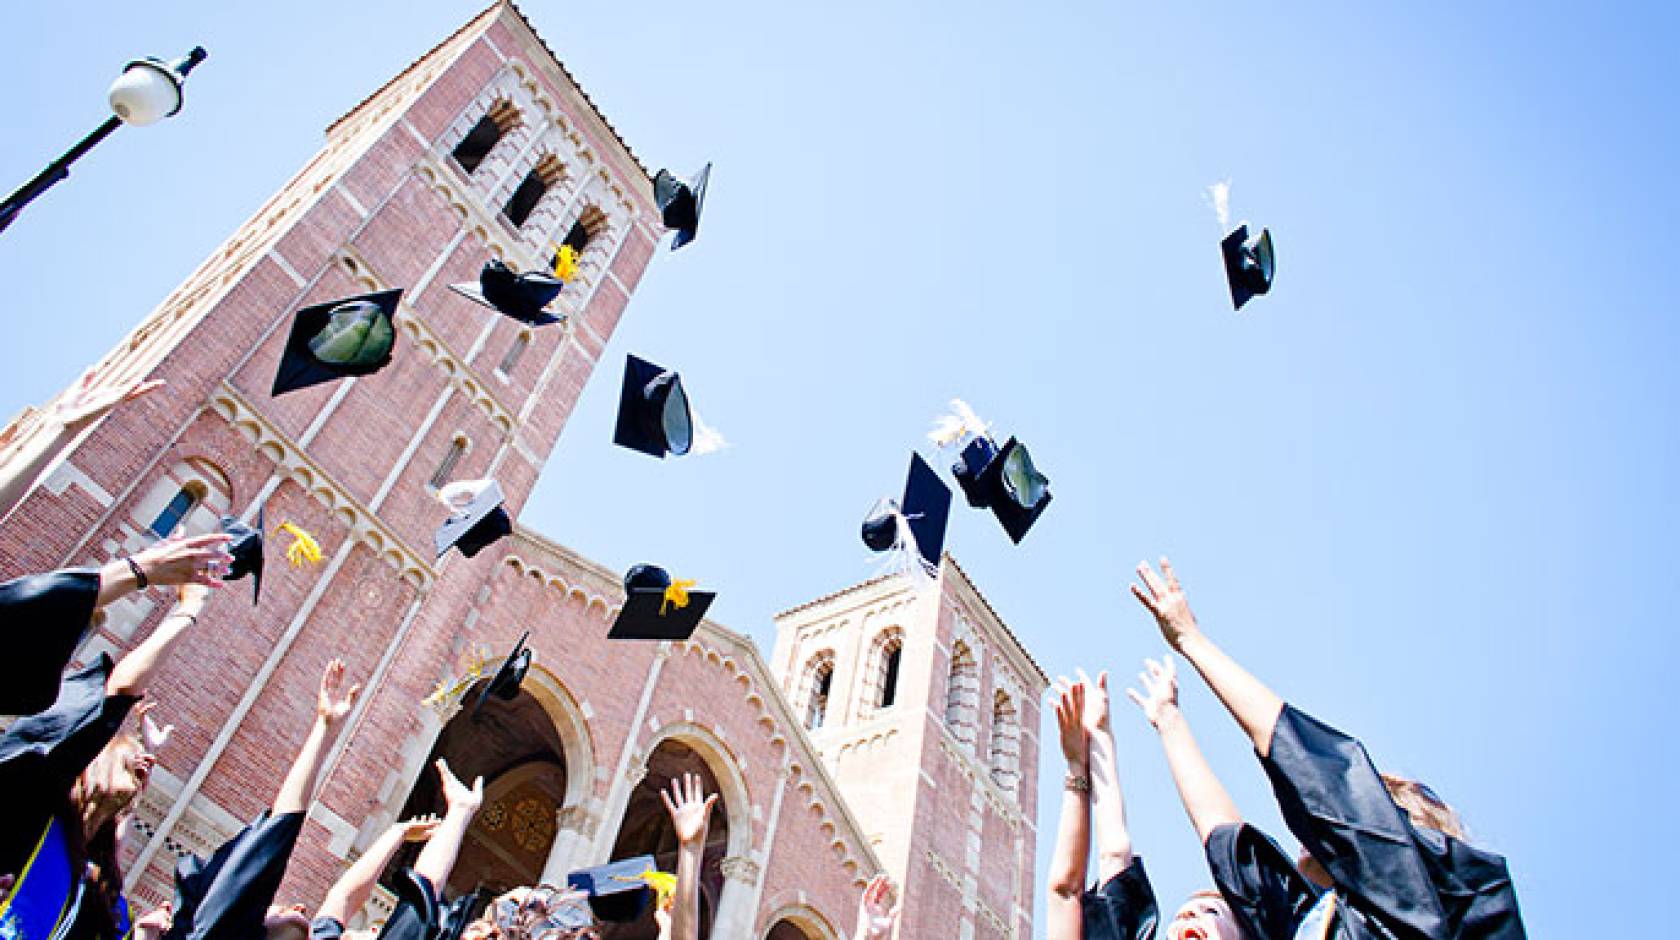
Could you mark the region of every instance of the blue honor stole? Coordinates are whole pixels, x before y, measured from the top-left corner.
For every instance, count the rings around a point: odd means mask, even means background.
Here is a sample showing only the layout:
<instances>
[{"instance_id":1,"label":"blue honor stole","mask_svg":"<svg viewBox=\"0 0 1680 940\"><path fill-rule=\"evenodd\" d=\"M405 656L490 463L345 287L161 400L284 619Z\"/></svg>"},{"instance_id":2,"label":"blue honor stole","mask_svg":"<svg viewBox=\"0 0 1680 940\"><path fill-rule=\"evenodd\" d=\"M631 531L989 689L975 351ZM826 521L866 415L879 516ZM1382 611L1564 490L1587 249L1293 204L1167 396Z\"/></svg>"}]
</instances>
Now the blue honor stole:
<instances>
[{"instance_id":1,"label":"blue honor stole","mask_svg":"<svg viewBox=\"0 0 1680 940\"><path fill-rule=\"evenodd\" d=\"M48 823L7 898L0 902L0 940L62 940L76 919L86 888L86 882L81 867L73 865L69 846L60 820L56 817ZM117 937L127 940L133 933L126 898L121 898L114 913Z\"/></svg>"}]
</instances>

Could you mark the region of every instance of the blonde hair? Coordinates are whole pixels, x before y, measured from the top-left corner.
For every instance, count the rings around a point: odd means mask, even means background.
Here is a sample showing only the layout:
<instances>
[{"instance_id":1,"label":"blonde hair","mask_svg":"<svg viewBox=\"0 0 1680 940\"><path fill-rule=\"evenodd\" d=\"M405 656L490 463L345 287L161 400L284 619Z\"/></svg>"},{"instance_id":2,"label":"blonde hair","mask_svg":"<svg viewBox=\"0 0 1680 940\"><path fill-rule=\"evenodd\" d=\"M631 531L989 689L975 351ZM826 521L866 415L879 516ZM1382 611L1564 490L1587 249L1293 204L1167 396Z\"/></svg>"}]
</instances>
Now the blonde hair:
<instances>
[{"instance_id":1,"label":"blonde hair","mask_svg":"<svg viewBox=\"0 0 1680 940\"><path fill-rule=\"evenodd\" d=\"M1457 812L1440 798L1431 788L1419 781L1390 774L1382 774L1381 778L1395 804L1406 812L1414 826L1433 829L1459 840L1466 838L1462 822Z\"/></svg>"}]
</instances>

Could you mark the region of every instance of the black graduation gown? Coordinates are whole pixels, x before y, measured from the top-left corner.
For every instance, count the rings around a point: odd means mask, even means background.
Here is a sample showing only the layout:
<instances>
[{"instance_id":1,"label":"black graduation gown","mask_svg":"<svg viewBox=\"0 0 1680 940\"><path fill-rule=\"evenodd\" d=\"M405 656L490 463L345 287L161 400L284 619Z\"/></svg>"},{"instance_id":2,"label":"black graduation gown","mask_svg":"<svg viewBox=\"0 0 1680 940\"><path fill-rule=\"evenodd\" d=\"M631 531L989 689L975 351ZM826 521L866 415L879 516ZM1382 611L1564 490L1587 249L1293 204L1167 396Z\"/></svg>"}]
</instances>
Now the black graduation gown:
<instances>
[{"instance_id":1,"label":"black graduation gown","mask_svg":"<svg viewBox=\"0 0 1680 940\"><path fill-rule=\"evenodd\" d=\"M1331 876L1337 904L1332 936L1354 940L1366 938L1449 938L1467 940L1526 938L1506 860L1433 830L1416 828L1391 798L1361 743L1286 705L1279 718L1267 757L1261 758L1290 830ZM1208 839L1208 860L1225 897L1261 938L1290 938L1311 906L1303 878L1284 874L1295 867L1271 841L1249 827L1221 827Z\"/></svg>"},{"instance_id":2,"label":"black graduation gown","mask_svg":"<svg viewBox=\"0 0 1680 940\"><path fill-rule=\"evenodd\" d=\"M4 636L10 667L6 682L0 685L0 714L32 714L53 705L62 674L90 623L96 607L100 581L97 569L67 569L43 574L26 575L0 584L0 636Z\"/></svg>"},{"instance_id":3,"label":"black graduation gown","mask_svg":"<svg viewBox=\"0 0 1680 940\"><path fill-rule=\"evenodd\" d=\"M1141 857L1135 856L1129 866L1100 886L1087 890L1082 897L1083 940L1148 940L1154 936L1159 922L1158 905Z\"/></svg>"},{"instance_id":4,"label":"black graduation gown","mask_svg":"<svg viewBox=\"0 0 1680 940\"><path fill-rule=\"evenodd\" d=\"M218 848L207 860L188 855L176 863L173 923L164 940L262 940L264 934L263 919L279 887L306 814L300 811L272 817L266 809L238 834Z\"/></svg>"},{"instance_id":5,"label":"black graduation gown","mask_svg":"<svg viewBox=\"0 0 1680 940\"><path fill-rule=\"evenodd\" d=\"M63 676L56 699L47 710L18 719L0 738L0 797L5 801L0 813L0 873L18 874L54 813L62 808L75 780L121 730L137 698L124 695L106 696L106 682L114 663L104 654L95 663Z\"/></svg>"}]
</instances>

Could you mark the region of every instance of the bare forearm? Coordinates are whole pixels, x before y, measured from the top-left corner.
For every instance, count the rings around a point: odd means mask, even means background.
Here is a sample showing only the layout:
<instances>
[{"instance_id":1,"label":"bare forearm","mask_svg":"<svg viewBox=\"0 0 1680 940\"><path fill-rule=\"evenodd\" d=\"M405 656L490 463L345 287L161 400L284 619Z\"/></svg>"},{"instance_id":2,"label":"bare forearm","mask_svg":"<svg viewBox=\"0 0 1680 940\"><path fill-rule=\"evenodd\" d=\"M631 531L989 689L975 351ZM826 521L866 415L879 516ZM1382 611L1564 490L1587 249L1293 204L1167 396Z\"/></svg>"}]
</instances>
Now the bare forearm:
<instances>
[{"instance_id":1,"label":"bare forearm","mask_svg":"<svg viewBox=\"0 0 1680 940\"><path fill-rule=\"evenodd\" d=\"M124 560L119 558L103 566L100 571L100 581L96 604L96 608L102 608L108 604L138 589L138 584L133 571Z\"/></svg>"},{"instance_id":2,"label":"bare forearm","mask_svg":"<svg viewBox=\"0 0 1680 940\"><path fill-rule=\"evenodd\" d=\"M196 621L197 613L184 608L178 607L163 619L150 636L132 651L122 657L113 669L107 683L107 694L136 696L144 694L157 670L173 645Z\"/></svg>"},{"instance_id":3,"label":"bare forearm","mask_svg":"<svg viewBox=\"0 0 1680 940\"><path fill-rule=\"evenodd\" d=\"M1057 897L1077 899L1084 889L1090 837L1090 794L1088 789L1065 786L1063 792L1056 847L1050 868L1048 888L1053 900ZM1068 773L1071 777L1084 777L1089 785L1088 766L1084 763L1069 762Z\"/></svg>"},{"instance_id":4,"label":"bare forearm","mask_svg":"<svg viewBox=\"0 0 1680 940\"><path fill-rule=\"evenodd\" d=\"M1204 757L1183 714L1175 707L1170 707L1160 716L1157 726L1168 764L1181 800L1200 840L1205 843L1212 831L1222 825L1242 822L1238 809Z\"/></svg>"},{"instance_id":5,"label":"bare forearm","mask_svg":"<svg viewBox=\"0 0 1680 940\"><path fill-rule=\"evenodd\" d=\"M672 913L672 940L698 940L698 884L703 857L704 841L700 840L693 843L680 844L677 871L677 880Z\"/></svg>"},{"instance_id":6,"label":"bare forearm","mask_svg":"<svg viewBox=\"0 0 1680 940\"><path fill-rule=\"evenodd\" d=\"M1191 663L1249 737L1261 757L1268 755L1273 732L1284 705L1284 701L1203 635L1198 633L1185 637L1179 645L1179 650Z\"/></svg>"},{"instance_id":7,"label":"bare forearm","mask_svg":"<svg viewBox=\"0 0 1680 940\"><path fill-rule=\"evenodd\" d=\"M452 806L418 857L414 870L428 879L440 895L451 874L467 830L476 814L476 809L468 810Z\"/></svg>"},{"instance_id":8,"label":"bare forearm","mask_svg":"<svg viewBox=\"0 0 1680 940\"><path fill-rule=\"evenodd\" d=\"M5 463L0 464L0 519L8 514L27 494L32 485L75 436L72 430L48 417L47 423L6 457Z\"/></svg>"},{"instance_id":9,"label":"bare forearm","mask_svg":"<svg viewBox=\"0 0 1680 940\"><path fill-rule=\"evenodd\" d=\"M281 786L273 805L273 814L277 816L306 810L311 800L315 777L325 753L332 726L318 716Z\"/></svg>"},{"instance_id":10,"label":"bare forearm","mask_svg":"<svg viewBox=\"0 0 1680 940\"><path fill-rule=\"evenodd\" d=\"M332 918L343 924L367 903L379 876L403 842L402 828L392 828L383 833L340 877L330 889L317 912L317 916Z\"/></svg>"},{"instance_id":11,"label":"bare forearm","mask_svg":"<svg viewBox=\"0 0 1680 940\"><path fill-rule=\"evenodd\" d=\"M1114 743L1111 730L1104 728L1089 734L1091 792L1091 810L1094 821L1098 851L1098 867L1100 880L1105 882L1131 864L1133 852L1126 820L1122 789L1118 777Z\"/></svg>"}]
</instances>

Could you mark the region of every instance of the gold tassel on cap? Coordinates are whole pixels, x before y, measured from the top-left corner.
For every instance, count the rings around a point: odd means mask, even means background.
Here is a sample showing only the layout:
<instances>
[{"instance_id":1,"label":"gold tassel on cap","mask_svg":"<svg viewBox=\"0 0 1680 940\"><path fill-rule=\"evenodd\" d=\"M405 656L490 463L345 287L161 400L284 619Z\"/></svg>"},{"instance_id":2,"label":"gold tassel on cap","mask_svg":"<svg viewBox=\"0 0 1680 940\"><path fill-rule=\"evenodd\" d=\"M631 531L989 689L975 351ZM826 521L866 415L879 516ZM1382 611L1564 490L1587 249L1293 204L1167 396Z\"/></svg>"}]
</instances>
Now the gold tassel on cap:
<instances>
[{"instance_id":1,"label":"gold tassel on cap","mask_svg":"<svg viewBox=\"0 0 1680 940\"><path fill-rule=\"evenodd\" d=\"M312 535L289 521L283 521L277 529L292 536L294 540L287 548L285 554L287 559L293 567L300 567L305 564L316 564L322 561L323 553L319 543Z\"/></svg>"}]
</instances>

